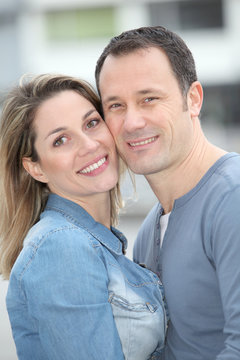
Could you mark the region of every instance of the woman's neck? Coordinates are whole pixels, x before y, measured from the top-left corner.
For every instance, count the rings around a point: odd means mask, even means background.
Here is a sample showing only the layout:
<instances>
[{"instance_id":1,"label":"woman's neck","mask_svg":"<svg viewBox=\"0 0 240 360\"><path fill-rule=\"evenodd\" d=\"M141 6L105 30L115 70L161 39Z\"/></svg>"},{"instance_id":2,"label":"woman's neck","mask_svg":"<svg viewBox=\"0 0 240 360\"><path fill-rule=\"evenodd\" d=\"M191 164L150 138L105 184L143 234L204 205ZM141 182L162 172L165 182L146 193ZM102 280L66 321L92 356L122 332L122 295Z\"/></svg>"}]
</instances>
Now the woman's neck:
<instances>
[{"instance_id":1,"label":"woman's neck","mask_svg":"<svg viewBox=\"0 0 240 360\"><path fill-rule=\"evenodd\" d=\"M93 195L90 197L83 198L77 201L78 204L84 208L94 219L96 221L102 224L108 228L110 228L111 224L111 209L110 192L105 192L107 193L102 193Z\"/></svg>"}]
</instances>

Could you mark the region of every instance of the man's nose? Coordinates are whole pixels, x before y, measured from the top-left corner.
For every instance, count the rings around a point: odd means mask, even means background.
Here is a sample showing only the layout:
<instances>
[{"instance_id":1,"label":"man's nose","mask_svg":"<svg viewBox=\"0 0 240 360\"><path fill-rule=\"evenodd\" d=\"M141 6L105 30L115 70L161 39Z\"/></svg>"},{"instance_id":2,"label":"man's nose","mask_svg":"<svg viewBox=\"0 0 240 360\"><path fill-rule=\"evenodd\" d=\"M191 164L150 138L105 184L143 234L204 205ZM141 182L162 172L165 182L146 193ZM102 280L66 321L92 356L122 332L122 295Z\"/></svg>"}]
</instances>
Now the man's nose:
<instances>
[{"instance_id":1,"label":"man's nose","mask_svg":"<svg viewBox=\"0 0 240 360\"><path fill-rule=\"evenodd\" d=\"M124 115L124 128L127 132L131 133L137 130L144 128L146 124L146 120L141 111L135 107L128 107Z\"/></svg>"}]
</instances>

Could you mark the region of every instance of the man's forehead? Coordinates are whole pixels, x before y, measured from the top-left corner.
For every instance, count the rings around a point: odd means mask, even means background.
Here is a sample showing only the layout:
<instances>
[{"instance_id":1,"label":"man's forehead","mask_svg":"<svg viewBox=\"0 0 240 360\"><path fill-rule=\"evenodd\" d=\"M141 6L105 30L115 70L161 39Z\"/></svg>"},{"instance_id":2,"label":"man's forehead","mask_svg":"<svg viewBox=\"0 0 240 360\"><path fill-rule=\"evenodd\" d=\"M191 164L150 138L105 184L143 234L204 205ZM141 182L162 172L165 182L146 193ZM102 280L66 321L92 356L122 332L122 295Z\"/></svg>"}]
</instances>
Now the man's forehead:
<instances>
[{"instance_id":1,"label":"man's forehead","mask_svg":"<svg viewBox=\"0 0 240 360\"><path fill-rule=\"evenodd\" d=\"M103 70L104 65L106 66L110 64L118 63L127 60L125 59L129 59L132 57L136 57L143 58L149 54L153 51L157 53L159 53L163 52L162 50L154 47L148 47L146 48L141 48L135 49L131 51L127 51L123 53L117 54L112 54L110 53L105 59L102 68Z\"/></svg>"},{"instance_id":2,"label":"man's forehead","mask_svg":"<svg viewBox=\"0 0 240 360\"><path fill-rule=\"evenodd\" d=\"M142 73L146 70L149 71L155 66L156 70L160 69L164 64L171 67L169 60L164 51L158 48L152 47L148 48L144 48L138 49L128 53L119 55L109 54L106 58L104 62L100 73L99 80L99 85L105 77L110 78L115 75L123 77L126 72L130 69L131 72L138 73ZM118 70L120 73L118 74Z\"/></svg>"},{"instance_id":3,"label":"man's forehead","mask_svg":"<svg viewBox=\"0 0 240 360\"><path fill-rule=\"evenodd\" d=\"M115 98L123 95L126 96L128 92L137 96L143 94L159 91L162 87L171 72L171 78L172 76L172 72L170 67L165 62L165 66L159 64L158 60L151 62L146 59L146 61L142 62L136 57L131 59L127 56L115 57L112 56L107 59L100 74L99 83L99 87L102 99L110 96L112 101L117 99Z\"/></svg>"}]
</instances>

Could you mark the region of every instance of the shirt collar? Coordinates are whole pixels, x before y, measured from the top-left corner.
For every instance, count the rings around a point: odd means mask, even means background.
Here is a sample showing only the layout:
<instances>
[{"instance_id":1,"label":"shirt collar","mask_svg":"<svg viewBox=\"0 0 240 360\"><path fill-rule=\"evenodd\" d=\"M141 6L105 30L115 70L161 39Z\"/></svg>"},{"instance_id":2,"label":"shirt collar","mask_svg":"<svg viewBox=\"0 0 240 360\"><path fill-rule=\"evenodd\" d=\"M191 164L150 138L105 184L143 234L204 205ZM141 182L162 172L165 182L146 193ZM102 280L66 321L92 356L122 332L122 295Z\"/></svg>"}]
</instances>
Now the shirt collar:
<instances>
[{"instance_id":1,"label":"shirt collar","mask_svg":"<svg viewBox=\"0 0 240 360\"><path fill-rule=\"evenodd\" d=\"M124 251L127 247L127 240L121 232L114 228L109 229L103 225L95 221L91 215L87 212L79 205L69 200L59 196L55 194L50 194L45 208L46 212L48 210L55 211L62 214L69 221L77 226L84 228L86 230L94 237L110 250L118 255L122 255Z\"/></svg>"}]
</instances>

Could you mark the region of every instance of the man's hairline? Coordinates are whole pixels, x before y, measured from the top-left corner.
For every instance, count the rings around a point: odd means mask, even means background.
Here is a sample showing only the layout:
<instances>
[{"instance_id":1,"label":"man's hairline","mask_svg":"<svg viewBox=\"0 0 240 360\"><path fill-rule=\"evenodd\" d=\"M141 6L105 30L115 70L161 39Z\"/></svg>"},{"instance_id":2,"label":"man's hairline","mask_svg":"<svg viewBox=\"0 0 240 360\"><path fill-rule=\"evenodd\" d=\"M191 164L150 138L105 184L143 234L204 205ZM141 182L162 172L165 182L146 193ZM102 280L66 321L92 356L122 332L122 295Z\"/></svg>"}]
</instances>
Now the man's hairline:
<instances>
[{"instance_id":1,"label":"man's hairline","mask_svg":"<svg viewBox=\"0 0 240 360\"><path fill-rule=\"evenodd\" d=\"M111 57L116 58L127 56L134 53L141 52L145 51L146 52L151 48L155 48L164 53L169 63L171 71L177 82L181 93L182 95L183 100L186 100L187 93L190 88L190 85L187 90L182 89L181 85L177 76L173 69L172 64L166 51L161 47L153 44L139 47L128 51L128 50L121 52L117 54L114 54L110 52L105 58L101 66L101 68L98 74L98 79L97 86L98 92L102 103L102 99L100 89L100 76L104 65L107 58Z\"/></svg>"}]
</instances>

